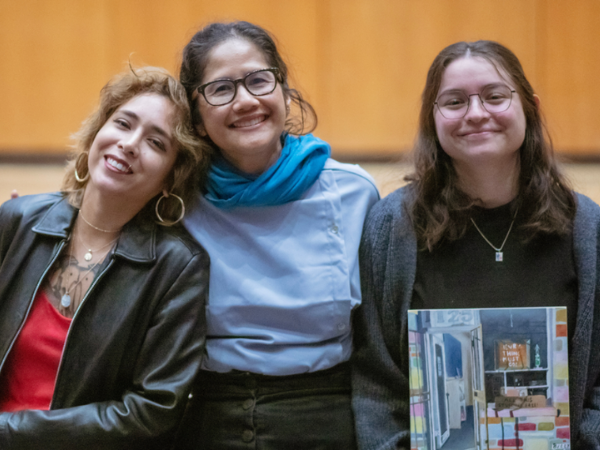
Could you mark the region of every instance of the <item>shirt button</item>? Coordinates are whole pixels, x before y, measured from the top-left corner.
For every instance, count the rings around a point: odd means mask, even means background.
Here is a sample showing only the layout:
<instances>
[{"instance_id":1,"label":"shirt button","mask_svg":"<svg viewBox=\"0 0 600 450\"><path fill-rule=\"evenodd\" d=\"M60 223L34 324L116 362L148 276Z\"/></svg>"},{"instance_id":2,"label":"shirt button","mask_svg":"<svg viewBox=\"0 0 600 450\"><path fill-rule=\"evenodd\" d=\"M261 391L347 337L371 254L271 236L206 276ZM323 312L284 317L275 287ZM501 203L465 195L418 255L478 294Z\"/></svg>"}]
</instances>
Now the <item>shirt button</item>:
<instances>
[{"instance_id":1,"label":"shirt button","mask_svg":"<svg viewBox=\"0 0 600 450\"><path fill-rule=\"evenodd\" d=\"M247 443L252 441L254 437L254 434L252 430L247 429L246 431L245 429L242 435L242 440Z\"/></svg>"},{"instance_id":2,"label":"shirt button","mask_svg":"<svg viewBox=\"0 0 600 450\"><path fill-rule=\"evenodd\" d=\"M242 405L244 410L246 410L252 407L254 403L253 399L248 399L244 401L243 405Z\"/></svg>"},{"instance_id":3,"label":"shirt button","mask_svg":"<svg viewBox=\"0 0 600 450\"><path fill-rule=\"evenodd\" d=\"M337 225L334 223L331 228L331 232L335 234L338 234L339 229Z\"/></svg>"},{"instance_id":4,"label":"shirt button","mask_svg":"<svg viewBox=\"0 0 600 450\"><path fill-rule=\"evenodd\" d=\"M341 331L345 329L346 327L346 325L342 323L339 323L337 327L339 331L340 330Z\"/></svg>"},{"instance_id":5,"label":"shirt button","mask_svg":"<svg viewBox=\"0 0 600 450\"><path fill-rule=\"evenodd\" d=\"M191 392L188 396L188 399L192 400L191 399L193 398L193 394Z\"/></svg>"}]
</instances>

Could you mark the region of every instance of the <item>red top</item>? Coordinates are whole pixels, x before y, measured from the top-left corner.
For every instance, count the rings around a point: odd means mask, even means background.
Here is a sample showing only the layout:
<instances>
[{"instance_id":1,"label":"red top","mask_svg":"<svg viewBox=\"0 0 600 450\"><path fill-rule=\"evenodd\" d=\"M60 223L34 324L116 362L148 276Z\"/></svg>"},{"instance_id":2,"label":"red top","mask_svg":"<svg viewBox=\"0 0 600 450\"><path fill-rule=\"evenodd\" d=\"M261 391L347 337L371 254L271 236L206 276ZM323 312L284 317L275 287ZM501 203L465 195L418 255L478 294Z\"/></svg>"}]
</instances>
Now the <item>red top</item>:
<instances>
[{"instance_id":1,"label":"red top","mask_svg":"<svg viewBox=\"0 0 600 450\"><path fill-rule=\"evenodd\" d=\"M68 331L72 320L63 316L52 306L43 290L39 290L29 315L8 357L0 375L0 412L12 412L27 409L48 410L52 399L57 373Z\"/></svg>"}]
</instances>

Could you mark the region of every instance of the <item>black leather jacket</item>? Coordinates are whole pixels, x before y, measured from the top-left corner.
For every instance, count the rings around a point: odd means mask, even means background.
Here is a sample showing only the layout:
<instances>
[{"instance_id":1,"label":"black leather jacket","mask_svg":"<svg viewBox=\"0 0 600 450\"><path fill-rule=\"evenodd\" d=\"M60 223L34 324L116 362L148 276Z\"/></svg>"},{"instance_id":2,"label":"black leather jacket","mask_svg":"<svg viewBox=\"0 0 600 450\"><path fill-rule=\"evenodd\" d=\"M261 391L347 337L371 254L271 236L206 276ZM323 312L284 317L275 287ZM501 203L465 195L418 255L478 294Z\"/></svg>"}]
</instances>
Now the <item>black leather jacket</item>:
<instances>
[{"instance_id":1,"label":"black leather jacket","mask_svg":"<svg viewBox=\"0 0 600 450\"><path fill-rule=\"evenodd\" d=\"M208 288L209 257L207 253L182 230L168 229L136 217L125 226L113 251L106 260L74 317L68 334L58 372L50 411L28 410L12 413L0 413L0 449L39 450L86 449L167 449L185 407L191 384L202 360L206 335L205 304ZM5 203L0 209L0 370L27 316L36 293L48 271L66 244L77 211L58 193L22 197Z\"/></svg>"}]
</instances>

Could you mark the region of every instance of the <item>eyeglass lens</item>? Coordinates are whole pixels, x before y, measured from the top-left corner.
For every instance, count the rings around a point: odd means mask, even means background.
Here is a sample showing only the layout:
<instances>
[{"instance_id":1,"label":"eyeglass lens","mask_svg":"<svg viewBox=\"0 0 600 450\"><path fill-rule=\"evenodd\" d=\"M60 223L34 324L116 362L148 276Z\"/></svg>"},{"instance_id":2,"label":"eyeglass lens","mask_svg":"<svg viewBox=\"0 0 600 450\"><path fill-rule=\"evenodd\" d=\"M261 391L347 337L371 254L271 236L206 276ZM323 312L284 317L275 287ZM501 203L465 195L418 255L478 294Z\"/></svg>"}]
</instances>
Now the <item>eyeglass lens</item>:
<instances>
[{"instance_id":1,"label":"eyeglass lens","mask_svg":"<svg viewBox=\"0 0 600 450\"><path fill-rule=\"evenodd\" d=\"M242 79L236 80L219 80L206 85L203 92L205 98L210 105L217 106L227 104L233 100L237 91L236 87L237 83L243 83L248 92L255 96L265 95L273 92L276 86L276 76L271 70L261 70L249 74Z\"/></svg>"},{"instance_id":2,"label":"eyeglass lens","mask_svg":"<svg viewBox=\"0 0 600 450\"><path fill-rule=\"evenodd\" d=\"M452 119L462 118L466 115L470 105L471 97L462 91L451 91L441 95L436 102L441 113L445 118ZM503 85L489 86L477 94L483 106L489 113L497 113L502 112L508 109L511 103L513 91L508 87Z\"/></svg>"}]
</instances>

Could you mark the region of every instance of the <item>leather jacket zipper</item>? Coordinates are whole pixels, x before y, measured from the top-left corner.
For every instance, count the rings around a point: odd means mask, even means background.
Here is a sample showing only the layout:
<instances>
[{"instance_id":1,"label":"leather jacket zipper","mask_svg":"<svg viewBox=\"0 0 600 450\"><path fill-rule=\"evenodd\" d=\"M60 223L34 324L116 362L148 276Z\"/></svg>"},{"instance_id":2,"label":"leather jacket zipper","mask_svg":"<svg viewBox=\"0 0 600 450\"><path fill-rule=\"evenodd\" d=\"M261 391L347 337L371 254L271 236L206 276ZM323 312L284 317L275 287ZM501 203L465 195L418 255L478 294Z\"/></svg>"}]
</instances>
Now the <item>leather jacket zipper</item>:
<instances>
[{"instance_id":1,"label":"leather jacket zipper","mask_svg":"<svg viewBox=\"0 0 600 450\"><path fill-rule=\"evenodd\" d=\"M67 347L69 337L75 321L85 301L88 297L94 288L97 283L102 279L104 275L113 264L114 262L114 252L110 261L104 269L98 275L92 282L92 283L82 299L73 317L67 333L61 354L59 364L56 375L54 384L55 388L53 392L52 398L50 403L49 410L53 409L55 397L57 383L62 365L63 361L64 352Z\"/></svg>"},{"instance_id":2,"label":"leather jacket zipper","mask_svg":"<svg viewBox=\"0 0 600 450\"><path fill-rule=\"evenodd\" d=\"M61 241L58 248L53 255L49 264L44 271L35 289L24 318L20 326L12 340L8 349L0 363L0 373L18 337L28 318L34 301L40 287L48 272L53 265L56 261L61 252L65 245L68 240L64 239L65 240Z\"/></svg>"}]
</instances>

